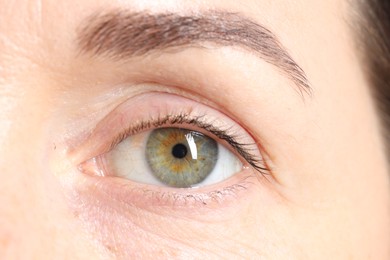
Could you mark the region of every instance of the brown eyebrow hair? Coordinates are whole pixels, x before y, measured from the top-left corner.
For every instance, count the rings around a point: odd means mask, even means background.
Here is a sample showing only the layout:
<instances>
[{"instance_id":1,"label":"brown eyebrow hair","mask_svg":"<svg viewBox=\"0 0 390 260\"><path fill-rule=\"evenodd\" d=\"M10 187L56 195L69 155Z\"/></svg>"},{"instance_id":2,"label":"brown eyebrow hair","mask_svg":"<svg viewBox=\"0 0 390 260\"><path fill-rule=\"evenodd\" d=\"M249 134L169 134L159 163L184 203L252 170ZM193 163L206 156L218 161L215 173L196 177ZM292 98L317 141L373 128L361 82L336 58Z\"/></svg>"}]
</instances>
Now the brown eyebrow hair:
<instances>
[{"instance_id":1,"label":"brown eyebrow hair","mask_svg":"<svg viewBox=\"0 0 390 260\"><path fill-rule=\"evenodd\" d=\"M236 13L216 12L210 12L200 15L182 15L171 13L151 14L143 12L130 12L117 10L103 13L96 13L88 18L78 32L78 45L82 53L91 53L95 55L106 55L114 59L124 59L147 54L153 51L160 51L171 48L190 46L199 46L203 43L212 43L222 46L238 46L253 51L261 58L273 65L295 83L301 93L311 94L311 88L304 71L293 59L271 31L257 23Z\"/></svg>"}]
</instances>

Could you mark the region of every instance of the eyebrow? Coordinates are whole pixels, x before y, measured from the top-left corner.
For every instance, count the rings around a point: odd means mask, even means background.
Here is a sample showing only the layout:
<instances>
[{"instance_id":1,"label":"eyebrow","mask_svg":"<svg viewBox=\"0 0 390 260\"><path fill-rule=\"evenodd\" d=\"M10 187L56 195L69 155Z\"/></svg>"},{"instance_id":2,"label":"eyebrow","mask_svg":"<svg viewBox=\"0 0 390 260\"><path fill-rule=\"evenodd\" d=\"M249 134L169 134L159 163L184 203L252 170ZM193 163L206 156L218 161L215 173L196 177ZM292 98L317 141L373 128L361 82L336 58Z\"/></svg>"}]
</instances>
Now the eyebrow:
<instances>
[{"instance_id":1,"label":"eyebrow","mask_svg":"<svg viewBox=\"0 0 390 260\"><path fill-rule=\"evenodd\" d=\"M171 48L199 46L203 43L213 43L219 46L237 46L253 52L268 63L273 65L286 76L295 83L301 93L311 94L311 88L305 73L302 69L293 59L286 49L272 32L263 26L236 13L220 12L210 12L185 16L173 13L166 13L152 14L145 12L111 11L104 13L96 13L88 18L78 32L78 46L82 53L91 53L95 55L105 55L115 59L127 59L133 57L145 55L154 51L163 51Z\"/></svg>"}]
</instances>

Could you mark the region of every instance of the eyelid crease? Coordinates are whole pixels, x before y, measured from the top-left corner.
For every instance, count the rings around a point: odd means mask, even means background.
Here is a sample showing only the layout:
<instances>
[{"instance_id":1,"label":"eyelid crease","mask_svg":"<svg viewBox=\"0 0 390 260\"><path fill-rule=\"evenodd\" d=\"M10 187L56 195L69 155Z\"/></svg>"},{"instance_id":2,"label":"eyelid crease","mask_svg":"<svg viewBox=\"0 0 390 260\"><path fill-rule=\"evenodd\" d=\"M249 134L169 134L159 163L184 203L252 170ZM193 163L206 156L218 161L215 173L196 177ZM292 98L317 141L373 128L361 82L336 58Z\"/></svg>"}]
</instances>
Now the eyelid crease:
<instances>
[{"instance_id":1,"label":"eyelid crease","mask_svg":"<svg viewBox=\"0 0 390 260\"><path fill-rule=\"evenodd\" d=\"M88 17L80 26L77 32L77 44L81 54L91 54L95 56L103 56L118 60L145 55L154 51L159 51L174 48L192 46L202 46L202 43L212 43L222 46L237 46L248 49L267 62L275 66L294 82L303 98L307 95L312 97L312 87L304 71L292 57L275 34L261 24L238 13L215 11L210 11L202 13L183 15L171 12L165 13L133 12L126 10L114 10L97 12Z\"/></svg>"},{"instance_id":2,"label":"eyelid crease","mask_svg":"<svg viewBox=\"0 0 390 260\"><path fill-rule=\"evenodd\" d=\"M109 150L113 149L115 146L129 136L133 135L142 131L147 130L153 127L157 128L162 126L171 125L176 127L181 124L187 124L195 126L200 128L212 134L221 140L226 142L246 161L258 172L263 175L269 174L269 170L266 166L264 159L261 159L251 153L249 148L246 146L252 146L256 144L249 144L241 143L237 141L237 137L228 133L230 129L221 129L217 128L210 123L205 122L201 119L205 116L192 116L188 114L178 114L176 115L168 115L147 121L143 121L137 124L128 126L125 131L123 131L116 136L113 140L109 147Z\"/></svg>"}]
</instances>

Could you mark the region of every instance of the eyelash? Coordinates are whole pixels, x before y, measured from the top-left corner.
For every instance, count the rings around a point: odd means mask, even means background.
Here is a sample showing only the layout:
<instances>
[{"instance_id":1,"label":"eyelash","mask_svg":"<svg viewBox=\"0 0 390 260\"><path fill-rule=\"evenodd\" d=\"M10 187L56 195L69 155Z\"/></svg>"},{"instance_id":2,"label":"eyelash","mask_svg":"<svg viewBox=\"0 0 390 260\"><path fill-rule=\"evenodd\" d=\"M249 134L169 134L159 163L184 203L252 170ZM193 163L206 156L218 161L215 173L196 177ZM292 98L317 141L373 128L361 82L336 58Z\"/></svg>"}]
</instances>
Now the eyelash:
<instances>
[{"instance_id":1,"label":"eyelash","mask_svg":"<svg viewBox=\"0 0 390 260\"><path fill-rule=\"evenodd\" d=\"M186 124L200 128L229 144L234 150L237 153L251 166L258 172L263 175L267 175L269 173L269 169L265 165L264 160L258 158L258 156L253 155L249 146L253 146L255 144L250 144L240 143L236 135L229 134L229 128L223 129L215 128L211 121L210 123L204 121L205 116L192 116L188 114L180 114L176 115L167 115L162 117L160 116L155 119L144 121L128 126L125 130L121 132L114 138L109 147L109 150L113 149L118 144L129 136L136 134L142 131L151 129L153 127L157 128L165 126L178 126Z\"/></svg>"}]
</instances>

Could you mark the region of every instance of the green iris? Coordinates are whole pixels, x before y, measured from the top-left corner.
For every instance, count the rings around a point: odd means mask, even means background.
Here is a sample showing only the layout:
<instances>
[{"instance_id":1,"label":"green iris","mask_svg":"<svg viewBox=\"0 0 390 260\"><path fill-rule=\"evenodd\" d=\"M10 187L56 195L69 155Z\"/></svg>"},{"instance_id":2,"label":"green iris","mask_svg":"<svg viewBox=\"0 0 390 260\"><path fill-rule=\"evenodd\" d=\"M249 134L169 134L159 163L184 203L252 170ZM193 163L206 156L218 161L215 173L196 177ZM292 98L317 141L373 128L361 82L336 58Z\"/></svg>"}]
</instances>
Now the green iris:
<instances>
[{"instance_id":1,"label":"green iris","mask_svg":"<svg viewBox=\"0 0 390 260\"><path fill-rule=\"evenodd\" d=\"M218 144L212 139L198 132L190 130L178 128L160 128L152 131L147 141L146 150L146 157L153 174L162 182L173 187L183 188L190 187L201 182L211 173L215 166L218 158Z\"/></svg>"}]
</instances>

